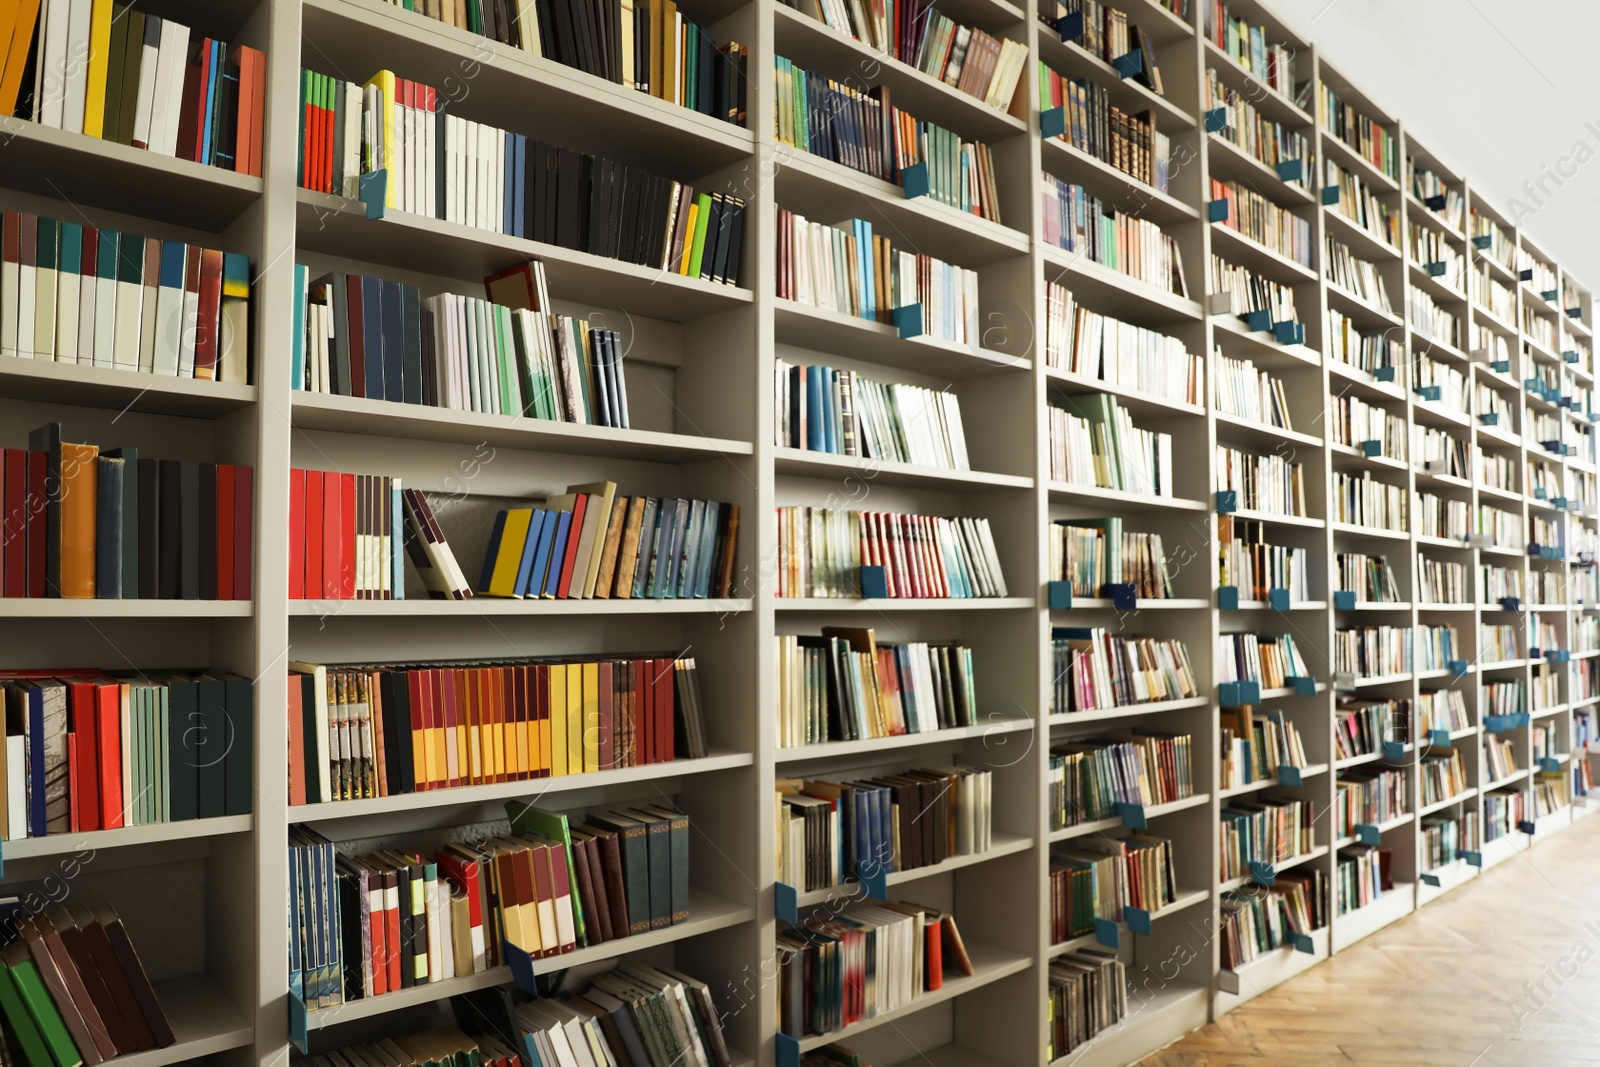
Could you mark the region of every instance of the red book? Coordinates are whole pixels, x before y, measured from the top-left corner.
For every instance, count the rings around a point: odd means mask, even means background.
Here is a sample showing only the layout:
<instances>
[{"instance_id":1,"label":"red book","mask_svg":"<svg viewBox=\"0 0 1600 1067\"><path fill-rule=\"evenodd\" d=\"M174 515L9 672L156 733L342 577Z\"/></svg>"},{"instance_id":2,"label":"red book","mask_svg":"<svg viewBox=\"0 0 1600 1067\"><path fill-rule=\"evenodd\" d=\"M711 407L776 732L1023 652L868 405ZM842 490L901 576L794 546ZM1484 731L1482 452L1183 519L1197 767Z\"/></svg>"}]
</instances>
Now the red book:
<instances>
[{"instance_id":1,"label":"red book","mask_svg":"<svg viewBox=\"0 0 1600 1067\"><path fill-rule=\"evenodd\" d=\"M216 544L217 600L236 600L234 588L235 491L235 467L230 464L218 464L216 474L217 540Z\"/></svg>"},{"instance_id":2,"label":"red book","mask_svg":"<svg viewBox=\"0 0 1600 1067\"><path fill-rule=\"evenodd\" d=\"M79 753L78 738L75 733L67 733L67 747L69 786L69 832L74 833L81 832L80 817L81 808L80 785L82 778L79 771Z\"/></svg>"},{"instance_id":3,"label":"red book","mask_svg":"<svg viewBox=\"0 0 1600 1067\"><path fill-rule=\"evenodd\" d=\"M289 804L294 805L307 804L306 785L304 773L305 747L304 728L303 687L299 675L289 674L288 690Z\"/></svg>"},{"instance_id":4,"label":"red book","mask_svg":"<svg viewBox=\"0 0 1600 1067\"><path fill-rule=\"evenodd\" d=\"M407 682L410 723L410 742L412 746L413 790L419 792L424 791L431 786L426 777L425 749L426 737L425 707L430 691L428 672L421 670L407 671Z\"/></svg>"},{"instance_id":5,"label":"red book","mask_svg":"<svg viewBox=\"0 0 1600 1067\"><path fill-rule=\"evenodd\" d=\"M532 690L533 706L532 721L530 725L530 743L536 755L534 763L537 778L549 777L551 769L551 754L548 741L549 727L549 695L548 664L537 664L533 666Z\"/></svg>"},{"instance_id":6,"label":"red book","mask_svg":"<svg viewBox=\"0 0 1600 1067\"><path fill-rule=\"evenodd\" d=\"M259 50L241 46L240 52L248 58L254 72L250 109L251 115L250 159L248 174L257 177L262 176L265 90L266 73L264 53Z\"/></svg>"},{"instance_id":7,"label":"red book","mask_svg":"<svg viewBox=\"0 0 1600 1067\"><path fill-rule=\"evenodd\" d=\"M195 378L199 380L215 380L220 338L220 305L224 256L220 249L201 249L200 254L200 274L199 297L195 330Z\"/></svg>"},{"instance_id":8,"label":"red book","mask_svg":"<svg viewBox=\"0 0 1600 1067\"><path fill-rule=\"evenodd\" d=\"M305 495L304 540L306 552L305 594L308 599L324 599L324 553L326 524L324 520L324 471L305 471Z\"/></svg>"},{"instance_id":9,"label":"red book","mask_svg":"<svg viewBox=\"0 0 1600 1067\"><path fill-rule=\"evenodd\" d=\"M674 754L674 685L675 679L672 659L660 659L655 661L655 668L652 678L655 691L654 714L656 733L656 762L670 761Z\"/></svg>"},{"instance_id":10,"label":"red book","mask_svg":"<svg viewBox=\"0 0 1600 1067\"><path fill-rule=\"evenodd\" d=\"M27 547L27 514L25 500L28 475L27 469L28 457L26 451L18 449L5 449L3 453L4 483L0 490L3 494L3 580L0 584L0 595L7 597L24 597L27 593L28 556Z\"/></svg>"},{"instance_id":11,"label":"red book","mask_svg":"<svg viewBox=\"0 0 1600 1067\"><path fill-rule=\"evenodd\" d=\"M253 175L251 154L254 136L254 126L257 121L255 106L255 80L257 73L248 49L242 46L236 46L228 52L228 61L238 72L235 130L234 159L234 171L242 174Z\"/></svg>"},{"instance_id":12,"label":"red book","mask_svg":"<svg viewBox=\"0 0 1600 1067\"><path fill-rule=\"evenodd\" d=\"M581 530L588 500L588 493L576 493L573 506L573 511L561 569L561 575L557 592L557 598L562 599L568 598Z\"/></svg>"},{"instance_id":13,"label":"red book","mask_svg":"<svg viewBox=\"0 0 1600 1067\"><path fill-rule=\"evenodd\" d=\"M339 481L340 496L341 554L341 586L334 594L344 599L355 599L357 587L357 559L355 549L357 528L356 517L357 474L342 474ZM372 481L371 476L361 476L364 481Z\"/></svg>"},{"instance_id":14,"label":"red book","mask_svg":"<svg viewBox=\"0 0 1600 1067\"><path fill-rule=\"evenodd\" d=\"M234 600L253 600L253 576L254 496L253 467L246 465L234 466L234 493L233 590Z\"/></svg>"},{"instance_id":15,"label":"red book","mask_svg":"<svg viewBox=\"0 0 1600 1067\"><path fill-rule=\"evenodd\" d=\"M569 869L565 846L559 842L552 842L546 851L548 857L551 894L559 912L574 908L573 889L570 883ZM576 948L576 941L563 943L561 947L563 952L570 951ZM540 890L542 898L544 888L541 884ZM540 869L536 867L536 874L541 873ZM576 905L581 908L581 901Z\"/></svg>"},{"instance_id":16,"label":"red book","mask_svg":"<svg viewBox=\"0 0 1600 1067\"><path fill-rule=\"evenodd\" d=\"M657 762L653 721L654 688L650 681L656 665L653 659L640 660L635 682L635 742L639 756L637 762L643 765Z\"/></svg>"},{"instance_id":17,"label":"red book","mask_svg":"<svg viewBox=\"0 0 1600 1067\"><path fill-rule=\"evenodd\" d=\"M307 471L292 467L290 474L289 492L288 595L290 599L304 599L306 595L306 569L307 565L306 534L306 487Z\"/></svg>"},{"instance_id":18,"label":"red book","mask_svg":"<svg viewBox=\"0 0 1600 1067\"><path fill-rule=\"evenodd\" d=\"M184 69L184 78L177 141L177 153L180 158L197 163L201 160L204 129L203 113L204 109L203 88L208 85L211 62L211 40L205 39L197 46L198 60L187 63Z\"/></svg>"},{"instance_id":19,"label":"red book","mask_svg":"<svg viewBox=\"0 0 1600 1067\"><path fill-rule=\"evenodd\" d=\"M362 877L360 890L369 900L370 953L372 974L372 988L367 994L373 996L380 995L389 991L387 962L390 951L386 935L387 923L383 906L385 881L383 873L363 863L364 873Z\"/></svg>"},{"instance_id":20,"label":"red book","mask_svg":"<svg viewBox=\"0 0 1600 1067\"><path fill-rule=\"evenodd\" d=\"M924 926L926 949L925 969L926 991L931 992L942 988L943 976L942 951L942 922L936 922Z\"/></svg>"},{"instance_id":21,"label":"red book","mask_svg":"<svg viewBox=\"0 0 1600 1067\"><path fill-rule=\"evenodd\" d=\"M121 707L122 687L114 681L97 685L96 700L98 779L102 829L114 829L123 826L123 796L121 728Z\"/></svg>"},{"instance_id":22,"label":"red book","mask_svg":"<svg viewBox=\"0 0 1600 1067\"><path fill-rule=\"evenodd\" d=\"M350 381L342 383L348 396L365 397L365 367L362 278L354 274L346 276L346 315L348 319L348 339L350 370Z\"/></svg>"},{"instance_id":23,"label":"red book","mask_svg":"<svg viewBox=\"0 0 1600 1067\"><path fill-rule=\"evenodd\" d=\"M101 828L96 739L97 727L97 707L96 684L91 680L82 680L69 683L69 727L74 744L73 754L69 759L69 768L73 778L71 821L74 832L97 830Z\"/></svg>"},{"instance_id":24,"label":"red book","mask_svg":"<svg viewBox=\"0 0 1600 1067\"><path fill-rule=\"evenodd\" d=\"M320 531L322 542L322 571L321 596L326 599L340 599L343 583L343 572L348 563L345 553L349 534L342 526L342 500L341 475L335 472L321 472L322 503L322 526L312 529L314 539Z\"/></svg>"},{"instance_id":25,"label":"red book","mask_svg":"<svg viewBox=\"0 0 1600 1067\"><path fill-rule=\"evenodd\" d=\"M27 456L27 474L24 503L27 531L27 567L26 596L40 598L46 596L47 588L46 557L48 541L46 517L48 454L42 451L28 451Z\"/></svg>"}]
</instances>

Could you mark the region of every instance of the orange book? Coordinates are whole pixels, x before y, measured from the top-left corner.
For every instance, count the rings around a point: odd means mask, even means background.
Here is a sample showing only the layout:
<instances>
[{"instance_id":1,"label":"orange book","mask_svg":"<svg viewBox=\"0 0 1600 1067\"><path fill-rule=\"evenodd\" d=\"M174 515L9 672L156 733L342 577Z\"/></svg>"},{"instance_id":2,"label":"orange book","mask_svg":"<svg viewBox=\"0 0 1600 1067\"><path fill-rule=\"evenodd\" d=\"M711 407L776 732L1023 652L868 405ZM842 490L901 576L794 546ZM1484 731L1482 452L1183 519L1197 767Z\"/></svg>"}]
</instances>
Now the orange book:
<instances>
[{"instance_id":1,"label":"orange book","mask_svg":"<svg viewBox=\"0 0 1600 1067\"><path fill-rule=\"evenodd\" d=\"M98 446L64 441L61 446L61 484L60 497L61 527L61 597L93 599L96 595L97 470Z\"/></svg>"},{"instance_id":2,"label":"orange book","mask_svg":"<svg viewBox=\"0 0 1600 1067\"><path fill-rule=\"evenodd\" d=\"M15 13L15 20L9 40L0 41L0 98L0 113L7 115L13 114L16 108L28 52L33 40L35 27L39 16L41 0L20 0L20 4Z\"/></svg>"}]
</instances>

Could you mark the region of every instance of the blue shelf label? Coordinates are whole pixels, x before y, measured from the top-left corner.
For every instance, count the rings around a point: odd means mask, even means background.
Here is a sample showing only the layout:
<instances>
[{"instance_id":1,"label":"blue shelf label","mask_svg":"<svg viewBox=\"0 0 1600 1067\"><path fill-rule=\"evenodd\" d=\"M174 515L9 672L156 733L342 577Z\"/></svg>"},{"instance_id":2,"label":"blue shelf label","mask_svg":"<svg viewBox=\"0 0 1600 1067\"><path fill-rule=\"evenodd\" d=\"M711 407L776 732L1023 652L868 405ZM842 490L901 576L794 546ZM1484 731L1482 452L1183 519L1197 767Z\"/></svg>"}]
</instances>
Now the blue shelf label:
<instances>
[{"instance_id":1,"label":"blue shelf label","mask_svg":"<svg viewBox=\"0 0 1600 1067\"><path fill-rule=\"evenodd\" d=\"M1251 879L1255 884L1267 887L1275 886L1275 865L1268 861L1252 860L1249 865Z\"/></svg>"},{"instance_id":2,"label":"blue shelf label","mask_svg":"<svg viewBox=\"0 0 1600 1067\"><path fill-rule=\"evenodd\" d=\"M906 339L921 336L924 332L923 310L920 303L906 305L893 309L892 315L893 321L901 338Z\"/></svg>"},{"instance_id":3,"label":"blue shelf label","mask_svg":"<svg viewBox=\"0 0 1600 1067\"><path fill-rule=\"evenodd\" d=\"M536 981L533 959L529 953L506 941L502 941L502 959L509 968L515 985L524 992L535 997L540 996Z\"/></svg>"},{"instance_id":4,"label":"blue shelf label","mask_svg":"<svg viewBox=\"0 0 1600 1067\"><path fill-rule=\"evenodd\" d=\"M1447 660L1446 668L1452 673L1458 675L1464 675L1469 672L1470 668L1468 661L1460 659Z\"/></svg>"},{"instance_id":5,"label":"blue shelf label","mask_svg":"<svg viewBox=\"0 0 1600 1067\"><path fill-rule=\"evenodd\" d=\"M1226 221L1229 216L1229 202L1225 199L1215 199L1209 201L1207 207L1208 222L1217 223Z\"/></svg>"},{"instance_id":6,"label":"blue shelf label","mask_svg":"<svg viewBox=\"0 0 1600 1067\"><path fill-rule=\"evenodd\" d=\"M1284 345L1298 345L1304 343L1305 331L1303 324L1292 320L1273 323L1274 338L1277 342Z\"/></svg>"},{"instance_id":7,"label":"blue shelf label","mask_svg":"<svg viewBox=\"0 0 1600 1067\"><path fill-rule=\"evenodd\" d=\"M1219 703L1226 707L1234 707L1259 704L1261 699L1259 681L1246 681L1219 683Z\"/></svg>"},{"instance_id":8,"label":"blue shelf label","mask_svg":"<svg viewBox=\"0 0 1600 1067\"><path fill-rule=\"evenodd\" d=\"M1054 107L1040 112L1040 126L1041 136L1046 139L1065 135L1066 128L1066 116L1064 107Z\"/></svg>"},{"instance_id":9,"label":"blue shelf label","mask_svg":"<svg viewBox=\"0 0 1600 1067\"><path fill-rule=\"evenodd\" d=\"M1263 332L1271 329L1272 321L1270 311L1257 310L1246 313L1243 317L1249 329L1254 332Z\"/></svg>"},{"instance_id":10,"label":"blue shelf label","mask_svg":"<svg viewBox=\"0 0 1600 1067\"><path fill-rule=\"evenodd\" d=\"M1371 824L1361 823L1354 826L1355 836L1360 843L1374 846L1381 843L1381 832L1378 826Z\"/></svg>"},{"instance_id":11,"label":"blue shelf label","mask_svg":"<svg viewBox=\"0 0 1600 1067\"><path fill-rule=\"evenodd\" d=\"M1548 651L1545 657L1550 663L1557 664L1564 664L1569 662L1571 654L1569 649L1554 649Z\"/></svg>"},{"instance_id":12,"label":"blue shelf label","mask_svg":"<svg viewBox=\"0 0 1600 1067\"><path fill-rule=\"evenodd\" d=\"M1491 248L1493 239L1491 235L1475 236L1472 240L1473 247L1480 250Z\"/></svg>"},{"instance_id":13,"label":"blue shelf label","mask_svg":"<svg viewBox=\"0 0 1600 1067\"><path fill-rule=\"evenodd\" d=\"M1112 65L1123 79L1133 77L1141 73L1144 68L1142 50L1136 48L1120 56L1113 58Z\"/></svg>"},{"instance_id":14,"label":"blue shelf label","mask_svg":"<svg viewBox=\"0 0 1600 1067\"><path fill-rule=\"evenodd\" d=\"M1122 910L1124 920L1132 933L1143 936L1150 936L1152 932L1151 921L1151 914L1147 909L1125 906Z\"/></svg>"},{"instance_id":15,"label":"blue shelf label","mask_svg":"<svg viewBox=\"0 0 1600 1067\"><path fill-rule=\"evenodd\" d=\"M1064 42L1070 42L1082 37L1085 27L1084 14L1080 11L1058 17L1056 27L1060 39Z\"/></svg>"},{"instance_id":16,"label":"blue shelf label","mask_svg":"<svg viewBox=\"0 0 1600 1067\"><path fill-rule=\"evenodd\" d=\"M1094 935L1098 943L1106 948L1116 949L1120 948L1120 928L1117 923L1103 917L1094 917Z\"/></svg>"},{"instance_id":17,"label":"blue shelf label","mask_svg":"<svg viewBox=\"0 0 1600 1067\"><path fill-rule=\"evenodd\" d=\"M1536 831L1536 825L1533 821L1527 820L1520 820L1517 825L1517 829L1521 832L1529 836L1533 836Z\"/></svg>"},{"instance_id":18,"label":"blue shelf label","mask_svg":"<svg viewBox=\"0 0 1600 1067\"><path fill-rule=\"evenodd\" d=\"M1378 440L1364 440L1359 443L1359 447L1362 455L1368 458L1374 458L1382 455L1382 442Z\"/></svg>"},{"instance_id":19,"label":"blue shelf label","mask_svg":"<svg viewBox=\"0 0 1600 1067\"><path fill-rule=\"evenodd\" d=\"M1338 186L1334 185L1332 186L1325 186L1321 191L1321 203L1330 206L1339 204L1340 191Z\"/></svg>"},{"instance_id":20,"label":"blue shelf label","mask_svg":"<svg viewBox=\"0 0 1600 1067\"><path fill-rule=\"evenodd\" d=\"M1073 606L1073 587L1071 581L1053 580L1046 583L1046 592L1048 609L1053 611L1064 610L1070 610Z\"/></svg>"},{"instance_id":21,"label":"blue shelf label","mask_svg":"<svg viewBox=\"0 0 1600 1067\"><path fill-rule=\"evenodd\" d=\"M1425 264L1426 273L1431 277L1442 277L1446 272L1447 268L1447 264L1441 261L1436 261Z\"/></svg>"},{"instance_id":22,"label":"blue shelf label","mask_svg":"<svg viewBox=\"0 0 1600 1067\"><path fill-rule=\"evenodd\" d=\"M1417 387L1413 390L1422 400L1433 402L1437 402L1441 400L1442 396L1442 387L1437 385L1429 385Z\"/></svg>"},{"instance_id":23,"label":"blue shelf label","mask_svg":"<svg viewBox=\"0 0 1600 1067\"><path fill-rule=\"evenodd\" d=\"M1339 590L1334 592L1334 600L1335 608L1339 610L1354 610L1356 603L1356 592L1349 590Z\"/></svg>"},{"instance_id":24,"label":"blue shelf label","mask_svg":"<svg viewBox=\"0 0 1600 1067\"><path fill-rule=\"evenodd\" d=\"M1530 268L1526 269L1519 269L1518 274L1519 280L1526 281L1532 280L1533 274L1533 270Z\"/></svg>"},{"instance_id":25,"label":"blue shelf label","mask_svg":"<svg viewBox=\"0 0 1600 1067\"><path fill-rule=\"evenodd\" d=\"M1382 745L1383 754L1385 759L1392 762L1402 760L1405 755L1405 746L1404 742L1393 740L1383 740Z\"/></svg>"},{"instance_id":26,"label":"blue shelf label","mask_svg":"<svg viewBox=\"0 0 1600 1067\"><path fill-rule=\"evenodd\" d=\"M1144 805L1135 803L1117 802L1115 806L1116 813L1128 829L1142 830L1147 828L1147 814Z\"/></svg>"},{"instance_id":27,"label":"blue shelf label","mask_svg":"<svg viewBox=\"0 0 1600 1067\"><path fill-rule=\"evenodd\" d=\"M1441 881L1438 875L1426 872L1423 872L1420 876L1422 882L1426 885L1437 888L1441 886Z\"/></svg>"},{"instance_id":28,"label":"blue shelf label","mask_svg":"<svg viewBox=\"0 0 1600 1067\"><path fill-rule=\"evenodd\" d=\"M1113 607L1120 611L1136 611L1138 607L1136 585L1132 583L1105 583L1100 590L1103 598L1110 599L1113 603Z\"/></svg>"},{"instance_id":29,"label":"blue shelf label","mask_svg":"<svg viewBox=\"0 0 1600 1067\"><path fill-rule=\"evenodd\" d=\"M1301 769L1287 765L1280 765L1277 772L1279 783L1287 787L1297 787L1303 784Z\"/></svg>"},{"instance_id":30,"label":"blue shelf label","mask_svg":"<svg viewBox=\"0 0 1600 1067\"><path fill-rule=\"evenodd\" d=\"M1457 855L1459 859L1463 860L1470 866L1481 868L1483 865L1482 855L1480 851L1472 850L1458 850Z\"/></svg>"},{"instance_id":31,"label":"blue shelf label","mask_svg":"<svg viewBox=\"0 0 1600 1067\"><path fill-rule=\"evenodd\" d=\"M1536 499L1542 500L1547 498L1547 489L1541 485L1535 488L1534 494Z\"/></svg>"},{"instance_id":32,"label":"blue shelf label","mask_svg":"<svg viewBox=\"0 0 1600 1067\"><path fill-rule=\"evenodd\" d=\"M1582 311L1581 307L1566 308L1566 315L1571 318L1577 319L1581 317Z\"/></svg>"},{"instance_id":33,"label":"blue shelf label","mask_svg":"<svg viewBox=\"0 0 1600 1067\"><path fill-rule=\"evenodd\" d=\"M1378 367L1373 373L1374 380L1391 383L1396 380L1396 370L1393 365Z\"/></svg>"},{"instance_id":34,"label":"blue shelf label","mask_svg":"<svg viewBox=\"0 0 1600 1067\"><path fill-rule=\"evenodd\" d=\"M1433 746L1449 746L1452 741L1450 731L1440 728L1436 728L1429 731L1429 743Z\"/></svg>"},{"instance_id":35,"label":"blue shelf label","mask_svg":"<svg viewBox=\"0 0 1600 1067\"><path fill-rule=\"evenodd\" d=\"M1499 414L1490 412L1492 413L1483 413L1479 415L1480 424L1486 426L1497 426L1499 421Z\"/></svg>"},{"instance_id":36,"label":"blue shelf label","mask_svg":"<svg viewBox=\"0 0 1600 1067\"><path fill-rule=\"evenodd\" d=\"M1505 610L1518 613L1521 609L1521 602L1519 598L1510 596L1500 598L1500 605Z\"/></svg>"},{"instance_id":37,"label":"blue shelf label","mask_svg":"<svg viewBox=\"0 0 1600 1067\"><path fill-rule=\"evenodd\" d=\"M1308 934L1297 932L1289 932L1289 941L1294 951L1304 954L1315 955L1315 946L1312 937Z\"/></svg>"},{"instance_id":38,"label":"blue shelf label","mask_svg":"<svg viewBox=\"0 0 1600 1067\"><path fill-rule=\"evenodd\" d=\"M774 887L774 908L775 916L779 921L788 923L792 925L798 925L798 891L794 886L781 882L777 882Z\"/></svg>"},{"instance_id":39,"label":"blue shelf label","mask_svg":"<svg viewBox=\"0 0 1600 1067\"><path fill-rule=\"evenodd\" d=\"M776 1036L776 1067L800 1067L802 1054L798 1040L780 1032Z\"/></svg>"},{"instance_id":40,"label":"blue shelf label","mask_svg":"<svg viewBox=\"0 0 1600 1067\"><path fill-rule=\"evenodd\" d=\"M1490 362L1490 369L1498 373L1508 374L1511 368L1510 361L1508 360L1495 360Z\"/></svg>"},{"instance_id":41,"label":"blue shelf label","mask_svg":"<svg viewBox=\"0 0 1600 1067\"><path fill-rule=\"evenodd\" d=\"M888 597L888 590L885 567L881 565L862 565L859 569L859 577L862 597L870 599L882 599Z\"/></svg>"},{"instance_id":42,"label":"blue shelf label","mask_svg":"<svg viewBox=\"0 0 1600 1067\"><path fill-rule=\"evenodd\" d=\"M1228 128L1228 112L1226 108L1215 108L1205 112L1205 128L1208 133L1216 133Z\"/></svg>"},{"instance_id":43,"label":"blue shelf label","mask_svg":"<svg viewBox=\"0 0 1600 1067\"><path fill-rule=\"evenodd\" d=\"M1304 162L1300 159L1281 160L1276 166L1277 173L1280 179L1286 182L1297 182L1302 180L1304 176Z\"/></svg>"},{"instance_id":44,"label":"blue shelf label","mask_svg":"<svg viewBox=\"0 0 1600 1067\"><path fill-rule=\"evenodd\" d=\"M1240 596L1238 587L1229 585L1218 587L1217 595L1218 609L1222 611L1234 611L1239 610Z\"/></svg>"},{"instance_id":45,"label":"blue shelf label","mask_svg":"<svg viewBox=\"0 0 1600 1067\"><path fill-rule=\"evenodd\" d=\"M1498 715L1492 714L1485 716L1483 723L1485 730L1491 733L1499 733L1508 731L1513 728L1513 715Z\"/></svg>"},{"instance_id":46,"label":"blue shelf label","mask_svg":"<svg viewBox=\"0 0 1600 1067\"><path fill-rule=\"evenodd\" d=\"M309 1025L307 1005L301 995L291 990L289 994L289 1021L288 1025L290 1040L301 1053L309 1055Z\"/></svg>"},{"instance_id":47,"label":"blue shelf label","mask_svg":"<svg viewBox=\"0 0 1600 1067\"><path fill-rule=\"evenodd\" d=\"M1575 364L1580 361L1580 354L1576 351L1567 350L1563 352L1563 358L1566 363Z\"/></svg>"},{"instance_id":48,"label":"blue shelf label","mask_svg":"<svg viewBox=\"0 0 1600 1067\"><path fill-rule=\"evenodd\" d=\"M1287 680L1295 694L1303 696L1313 695L1317 692L1315 679L1309 676L1291 676Z\"/></svg>"},{"instance_id":49,"label":"blue shelf label","mask_svg":"<svg viewBox=\"0 0 1600 1067\"><path fill-rule=\"evenodd\" d=\"M913 199L930 194L931 189L928 164L924 161L904 167L901 172L901 183L906 199Z\"/></svg>"},{"instance_id":50,"label":"blue shelf label","mask_svg":"<svg viewBox=\"0 0 1600 1067\"><path fill-rule=\"evenodd\" d=\"M1539 765L1541 770L1545 772L1559 772L1561 767L1560 762L1557 758L1548 756L1539 758Z\"/></svg>"},{"instance_id":51,"label":"blue shelf label","mask_svg":"<svg viewBox=\"0 0 1600 1067\"><path fill-rule=\"evenodd\" d=\"M884 863L865 862L856 864L855 878L863 887L868 897L875 900L884 901L888 899L886 878L887 872Z\"/></svg>"},{"instance_id":52,"label":"blue shelf label","mask_svg":"<svg viewBox=\"0 0 1600 1067\"><path fill-rule=\"evenodd\" d=\"M1447 196L1444 194L1438 194L1429 197L1424 200L1424 205L1431 210L1436 212L1444 210L1447 204Z\"/></svg>"},{"instance_id":53,"label":"blue shelf label","mask_svg":"<svg viewBox=\"0 0 1600 1067\"><path fill-rule=\"evenodd\" d=\"M376 171L360 175L358 179L358 195L365 208L365 217L369 220L379 220L385 217L388 186L388 169L380 169Z\"/></svg>"},{"instance_id":54,"label":"blue shelf label","mask_svg":"<svg viewBox=\"0 0 1600 1067\"><path fill-rule=\"evenodd\" d=\"M1290 610L1291 604L1290 592L1287 588L1273 587L1268 590L1268 602L1271 609L1282 612Z\"/></svg>"},{"instance_id":55,"label":"blue shelf label","mask_svg":"<svg viewBox=\"0 0 1600 1067\"><path fill-rule=\"evenodd\" d=\"M1220 514L1230 514L1238 511L1238 502L1237 491L1233 490L1216 491L1215 497L1216 511Z\"/></svg>"}]
</instances>

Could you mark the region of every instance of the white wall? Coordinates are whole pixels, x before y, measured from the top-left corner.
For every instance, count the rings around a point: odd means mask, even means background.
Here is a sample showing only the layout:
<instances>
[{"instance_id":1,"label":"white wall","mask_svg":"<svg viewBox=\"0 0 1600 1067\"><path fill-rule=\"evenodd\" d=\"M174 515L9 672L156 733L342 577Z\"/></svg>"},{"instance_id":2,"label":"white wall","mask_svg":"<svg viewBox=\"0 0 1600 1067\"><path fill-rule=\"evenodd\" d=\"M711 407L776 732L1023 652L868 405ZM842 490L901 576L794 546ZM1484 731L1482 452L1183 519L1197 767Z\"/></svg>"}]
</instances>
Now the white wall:
<instances>
[{"instance_id":1,"label":"white wall","mask_svg":"<svg viewBox=\"0 0 1600 1067\"><path fill-rule=\"evenodd\" d=\"M1600 23L1600 3L1590 0L1281 0L1263 1L1315 45L1321 57L1392 114L1446 165L1465 175L1475 191L1524 225L1532 241L1592 291L1600 292ZM1569 174L1555 181L1558 165Z\"/></svg>"}]
</instances>

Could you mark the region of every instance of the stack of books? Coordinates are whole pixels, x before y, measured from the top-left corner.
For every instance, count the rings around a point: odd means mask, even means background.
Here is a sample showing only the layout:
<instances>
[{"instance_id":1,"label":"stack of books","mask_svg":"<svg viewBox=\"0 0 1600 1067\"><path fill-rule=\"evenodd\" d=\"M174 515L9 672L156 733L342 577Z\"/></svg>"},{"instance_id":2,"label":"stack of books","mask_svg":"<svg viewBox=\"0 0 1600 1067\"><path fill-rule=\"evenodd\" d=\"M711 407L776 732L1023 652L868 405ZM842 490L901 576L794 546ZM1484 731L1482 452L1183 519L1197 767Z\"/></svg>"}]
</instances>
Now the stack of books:
<instances>
[{"instance_id":1,"label":"stack of books","mask_svg":"<svg viewBox=\"0 0 1600 1067\"><path fill-rule=\"evenodd\" d=\"M878 594L893 598L985 598L1006 596L1006 589L988 519L965 517L950 518L817 507L782 507L778 509L778 597L858 597L873 592L860 584L863 566L882 568L886 589Z\"/></svg>"}]
</instances>

